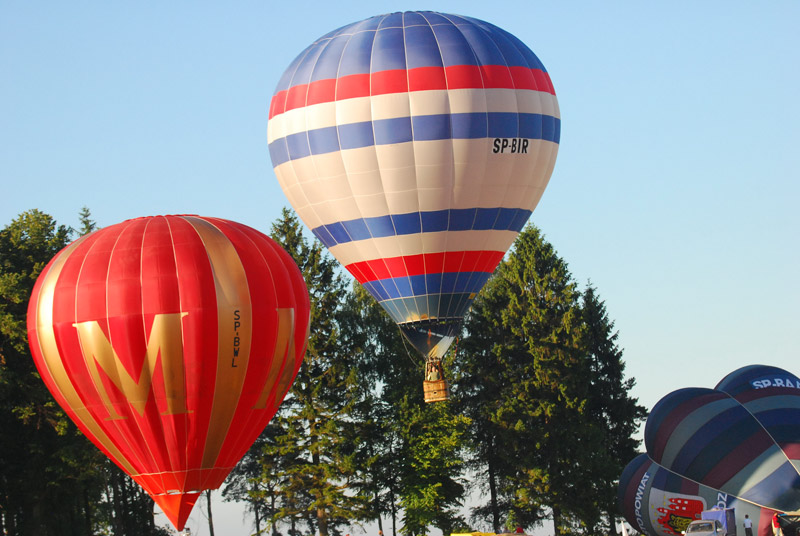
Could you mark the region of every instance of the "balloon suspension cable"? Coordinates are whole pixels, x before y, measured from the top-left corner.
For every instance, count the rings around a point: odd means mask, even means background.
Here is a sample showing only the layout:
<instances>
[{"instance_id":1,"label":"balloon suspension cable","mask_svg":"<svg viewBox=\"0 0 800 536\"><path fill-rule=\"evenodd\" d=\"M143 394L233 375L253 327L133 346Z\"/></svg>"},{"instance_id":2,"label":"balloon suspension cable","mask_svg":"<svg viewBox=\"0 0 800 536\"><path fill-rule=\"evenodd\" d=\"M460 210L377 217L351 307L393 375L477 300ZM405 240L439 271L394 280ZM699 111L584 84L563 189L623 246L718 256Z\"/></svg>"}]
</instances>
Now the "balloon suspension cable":
<instances>
[{"instance_id":1,"label":"balloon suspension cable","mask_svg":"<svg viewBox=\"0 0 800 536\"><path fill-rule=\"evenodd\" d=\"M408 350L406 343L406 338L399 326L398 324L398 330L400 333L404 348L407 356L412 363L413 365L418 366L419 362L413 358L411 354Z\"/></svg>"}]
</instances>

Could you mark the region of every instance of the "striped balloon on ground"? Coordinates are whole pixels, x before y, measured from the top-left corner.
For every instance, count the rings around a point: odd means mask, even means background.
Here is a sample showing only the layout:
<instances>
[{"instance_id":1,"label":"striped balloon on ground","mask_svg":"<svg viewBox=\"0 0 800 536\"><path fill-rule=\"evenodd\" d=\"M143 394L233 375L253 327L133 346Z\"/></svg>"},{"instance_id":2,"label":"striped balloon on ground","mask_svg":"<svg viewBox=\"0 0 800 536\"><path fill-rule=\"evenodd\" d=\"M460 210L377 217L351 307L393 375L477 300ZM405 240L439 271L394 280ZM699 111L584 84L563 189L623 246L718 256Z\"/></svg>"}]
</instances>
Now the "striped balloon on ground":
<instances>
[{"instance_id":1,"label":"striped balloon on ground","mask_svg":"<svg viewBox=\"0 0 800 536\"><path fill-rule=\"evenodd\" d=\"M90 440L152 496L177 529L181 530L201 490L217 489L273 416L296 375L304 354L309 320L309 301L303 277L290 256L268 237L244 225L220 219L195 216L161 216L131 220L98 230L72 243L56 255L37 279L28 310L29 344L40 375L59 404Z\"/></svg>"},{"instance_id":2,"label":"striped balloon on ground","mask_svg":"<svg viewBox=\"0 0 800 536\"><path fill-rule=\"evenodd\" d=\"M298 56L281 77L271 102L268 127L269 151L279 183L301 219L344 266L375 297L423 356L438 360L448 348L467 309L530 216L545 189L555 163L560 134L560 114L552 83L541 61L518 38L491 24L468 17L430 12L404 12L377 16L340 28L318 39Z\"/></svg>"},{"instance_id":3,"label":"striped balloon on ground","mask_svg":"<svg viewBox=\"0 0 800 536\"><path fill-rule=\"evenodd\" d=\"M701 518L702 512L714 508L734 508L738 525L748 514L759 536L772 535L773 514L800 510L800 379L787 371L771 366L754 365L739 369L728 375L713 389L687 388L672 392L658 402L648 417L645 432L646 452L631 462L620 477L619 497L621 509L633 527L646 534L668 536L680 535L690 521Z\"/></svg>"}]
</instances>

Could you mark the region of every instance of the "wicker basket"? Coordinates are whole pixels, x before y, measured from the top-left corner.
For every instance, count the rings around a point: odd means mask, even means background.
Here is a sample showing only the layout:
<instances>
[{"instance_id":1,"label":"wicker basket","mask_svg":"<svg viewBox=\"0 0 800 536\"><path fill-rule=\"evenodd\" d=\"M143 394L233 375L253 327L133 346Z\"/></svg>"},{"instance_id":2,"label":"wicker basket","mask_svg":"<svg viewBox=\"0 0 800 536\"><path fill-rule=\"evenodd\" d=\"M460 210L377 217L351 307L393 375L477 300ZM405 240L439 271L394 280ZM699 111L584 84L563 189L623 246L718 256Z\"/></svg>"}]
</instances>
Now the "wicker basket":
<instances>
[{"instance_id":1,"label":"wicker basket","mask_svg":"<svg viewBox=\"0 0 800 536\"><path fill-rule=\"evenodd\" d=\"M449 400L449 388L447 382L444 380L437 380L429 381L423 381L424 395L425 402L428 403Z\"/></svg>"}]
</instances>

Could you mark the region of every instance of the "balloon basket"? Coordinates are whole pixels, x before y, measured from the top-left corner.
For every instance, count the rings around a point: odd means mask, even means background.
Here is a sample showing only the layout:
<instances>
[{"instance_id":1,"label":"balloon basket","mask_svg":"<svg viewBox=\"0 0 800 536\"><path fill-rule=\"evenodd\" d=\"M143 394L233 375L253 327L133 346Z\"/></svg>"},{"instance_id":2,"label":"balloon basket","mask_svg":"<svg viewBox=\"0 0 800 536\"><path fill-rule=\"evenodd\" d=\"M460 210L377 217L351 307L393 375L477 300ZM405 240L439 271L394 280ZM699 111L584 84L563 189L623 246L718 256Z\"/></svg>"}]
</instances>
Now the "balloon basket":
<instances>
[{"instance_id":1,"label":"balloon basket","mask_svg":"<svg viewBox=\"0 0 800 536\"><path fill-rule=\"evenodd\" d=\"M445 401L449 399L449 388L447 382L444 380L427 380L423 381L424 399L426 403Z\"/></svg>"}]
</instances>

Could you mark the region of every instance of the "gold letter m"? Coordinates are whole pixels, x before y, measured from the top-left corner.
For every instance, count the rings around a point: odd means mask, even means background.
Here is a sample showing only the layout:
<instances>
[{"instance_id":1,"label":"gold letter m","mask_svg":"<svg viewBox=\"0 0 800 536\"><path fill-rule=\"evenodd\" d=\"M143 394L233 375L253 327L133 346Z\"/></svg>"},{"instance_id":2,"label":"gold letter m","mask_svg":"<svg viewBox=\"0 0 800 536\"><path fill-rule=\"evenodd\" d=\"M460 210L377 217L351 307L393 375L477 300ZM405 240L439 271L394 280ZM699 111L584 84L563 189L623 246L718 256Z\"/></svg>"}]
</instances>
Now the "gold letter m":
<instances>
[{"instance_id":1,"label":"gold letter m","mask_svg":"<svg viewBox=\"0 0 800 536\"><path fill-rule=\"evenodd\" d=\"M117 412L102 381L100 373L101 369L109 380L117 387L141 417L144 413L146 404L151 392L152 379L160 356L167 404L167 411L161 414L166 415L186 413L186 401L182 345L181 318L189 313L156 314L147 342L145 359L136 381L128 372L100 327L96 320L73 324L78 333L85 362L104 405L109 412L111 420L127 418Z\"/></svg>"}]
</instances>

